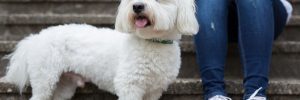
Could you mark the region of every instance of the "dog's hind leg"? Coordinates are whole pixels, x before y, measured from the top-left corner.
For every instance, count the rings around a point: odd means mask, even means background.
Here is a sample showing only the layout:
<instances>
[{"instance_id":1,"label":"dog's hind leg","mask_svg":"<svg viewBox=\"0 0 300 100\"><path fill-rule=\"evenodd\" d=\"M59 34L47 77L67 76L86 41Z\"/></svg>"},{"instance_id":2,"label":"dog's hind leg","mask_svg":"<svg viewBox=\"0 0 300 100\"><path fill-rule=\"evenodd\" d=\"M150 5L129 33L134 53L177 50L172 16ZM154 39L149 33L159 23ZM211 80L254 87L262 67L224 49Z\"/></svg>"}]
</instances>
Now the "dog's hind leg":
<instances>
[{"instance_id":1,"label":"dog's hind leg","mask_svg":"<svg viewBox=\"0 0 300 100\"><path fill-rule=\"evenodd\" d=\"M59 74L51 72L52 71L39 71L41 72L36 72L31 74L30 79L31 79L30 81L32 88L32 98L31 96L30 100L51 100L52 98L53 93L59 80Z\"/></svg>"}]
</instances>

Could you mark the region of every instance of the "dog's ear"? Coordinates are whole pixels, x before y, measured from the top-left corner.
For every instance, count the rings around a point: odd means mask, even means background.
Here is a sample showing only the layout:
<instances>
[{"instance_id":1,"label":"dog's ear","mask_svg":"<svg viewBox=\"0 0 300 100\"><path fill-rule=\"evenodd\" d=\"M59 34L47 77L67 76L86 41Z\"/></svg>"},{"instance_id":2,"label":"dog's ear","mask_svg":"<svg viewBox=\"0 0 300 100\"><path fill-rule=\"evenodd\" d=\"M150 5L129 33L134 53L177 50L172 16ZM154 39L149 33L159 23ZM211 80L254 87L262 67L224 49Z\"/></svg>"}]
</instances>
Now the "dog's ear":
<instances>
[{"instance_id":1,"label":"dog's ear","mask_svg":"<svg viewBox=\"0 0 300 100\"><path fill-rule=\"evenodd\" d=\"M124 8L121 8L124 6L124 2L126 1L122 0L121 1L121 2L118 9L115 23L115 29L118 31L128 33L128 27L127 23L128 25L128 20L126 18L128 17L126 17Z\"/></svg>"},{"instance_id":2,"label":"dog's ear","mask_svg":"<svg viewBox=\"0 0 300 100\"><path fill-rule=\"evenodd\" d=\"M122 27L121 22L120 13L119 15L120 11L118 11L117 14L115 22L115 29L118 31L123 32L124 30Z\"/></svg>"},{"instance_id":3,"label":"dog's ear","mask_svg":"<svg viewBox=\"0 0 300 100\"><path fill-rule=\"evenodd\" d=\"M177 21L176 25L177 23L177 28L180 32L181 34L186 35L194 35L198 32L199 28L199 25L196 18L195 13L196 13L195 8L196 8L195 5L195 1L193 0L177 0L178 10Z\"/></svg>"}]
</instances>

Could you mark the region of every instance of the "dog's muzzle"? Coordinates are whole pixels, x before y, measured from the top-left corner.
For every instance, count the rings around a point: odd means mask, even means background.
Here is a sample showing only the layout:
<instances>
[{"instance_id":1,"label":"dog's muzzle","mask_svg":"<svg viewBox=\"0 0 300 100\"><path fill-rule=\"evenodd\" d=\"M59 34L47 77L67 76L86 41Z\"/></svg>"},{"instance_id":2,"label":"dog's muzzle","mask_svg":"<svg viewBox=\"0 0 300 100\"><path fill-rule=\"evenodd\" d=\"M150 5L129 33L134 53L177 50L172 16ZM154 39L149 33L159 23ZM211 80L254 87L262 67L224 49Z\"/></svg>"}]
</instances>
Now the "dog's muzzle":
<instances>
[{"instance_id":1,"label":"dog's muzzle","mask_svg":"<svg viewBox=\"0 0 300 100\"><path fill-rule=\"evenodd\" d=\"M151 26L151 20L149 18L144 12L146 8L145 9L146 5L145 4L141 2L136 2L138 3L134 3L133 6L133 10L135 14L133 15L135 15L134 18L134 23L136 28L141 28L139 29L143 28L146 28L147 26Z\"/></svg>"}]
</instances>

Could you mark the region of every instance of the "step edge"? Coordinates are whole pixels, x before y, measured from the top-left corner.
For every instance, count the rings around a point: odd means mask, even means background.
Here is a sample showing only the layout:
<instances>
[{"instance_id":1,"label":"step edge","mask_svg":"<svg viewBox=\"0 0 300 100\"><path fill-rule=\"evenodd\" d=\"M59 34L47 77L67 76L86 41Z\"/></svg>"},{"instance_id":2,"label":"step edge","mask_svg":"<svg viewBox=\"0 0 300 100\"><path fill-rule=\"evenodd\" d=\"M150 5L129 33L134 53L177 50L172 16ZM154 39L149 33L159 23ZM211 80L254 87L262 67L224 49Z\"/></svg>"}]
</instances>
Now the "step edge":
<instances>
[{"instance_id":1,"label":"step edge","mask_svg":"<svg viewBox=\"0 0 300 100\"><path fill-rule=\"evenodd\" d=\"M300 53L300 41L276 41L275 43L274 41L273 48L273 53ZM181 50L184 52L196 52L195 50L195 46L194 42L190 41L184 41L180 43L181 47ZM235 43L230 43L229 46L229 51L234 47L238 47L237 45L239 44ZM232 51L234 51L233 49Z\"/></svg>"},{"instance_id":2,"label":"step edge","mask_svg":"<svg viewBox=\"0 0 300 100\"><path fill-rule=\"evenodd\" d=\"M41 24L45 25L50 24L50 25L55 24L77 23L81 23L98 24L113 24L115 21L115 15L105 14L12 14L10 15L0 14L0 24L22 24L27 24L31 25L36 24ZM38 19L40 20L37 20Z\"/></svg>"},{"instance_id":3,"label":"step edge","mask_svg":"<svg viewBox=\"0 0 300 100\"><path fill-rule=\"evenodd\" d=\"M169 89L163 94L169 94L183 95L187 94L191 95L192 94L196 95L203 94L202 87L202 81L199 79L177 79L176 82L169 86ZM269 88L267 92L268 94L277 95L300 95L300 80L271 80L269 83ZM242 81L243 80L227 80L226 82L225 80L226 88L229 94L243 94ZM0 83L0 94L16 93L20 93L19 92L15 85L5 83ZM81 93L85 94L92 93L108 93L100 90L98 90L96 86L90 83L88 83L86 87L87 88L79 89L77 93ZM31 91L30 87L26 88L23 93L31 93Z\"/></svg>"}]
</instances>

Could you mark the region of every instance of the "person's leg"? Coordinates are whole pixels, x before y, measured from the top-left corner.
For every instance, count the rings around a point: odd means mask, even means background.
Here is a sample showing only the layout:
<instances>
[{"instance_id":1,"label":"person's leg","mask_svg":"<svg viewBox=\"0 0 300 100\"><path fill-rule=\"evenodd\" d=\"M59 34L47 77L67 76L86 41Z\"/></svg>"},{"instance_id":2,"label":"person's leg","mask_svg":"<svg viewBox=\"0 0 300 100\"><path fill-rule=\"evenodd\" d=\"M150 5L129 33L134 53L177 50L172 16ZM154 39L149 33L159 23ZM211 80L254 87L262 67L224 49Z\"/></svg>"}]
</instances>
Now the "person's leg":
<instances>
[{"instance_id":1,"label":"person's leg","mask_svg":"<svg viewBox=\"0 0 300 100\"><path fill-rule=\"evenodd\" d=\"M255 92L258 88L263 87L256 96L260 96L264 97L266 96L265 92L268 85L268 75L272 52L272 45L274 37L274 15L273 11L272 0L236 0L238 10L239 28L239 45L244 68L244 84L245 92L244 99L249 98L251 94Z\"/></svg>"},{"instance_id":2,"label":"person's leg","mask_svg":"<svg viewBox=\"0 0 300 100\"><path fill-rule=\"evenodd\" d=\"M283 31L287 23L290 19L291 18L293 9L291 4L288 1L284 0L273 0L274 17L275 29L274 28L275 34L274 39L277 39L278 37ZM232 43L236 43L238 38L238 27L236 11L236 6L235 4L231 4L229 10L229 21L228 26L229 42Z\"/></svg>"},{"instance_id":3,"label":"person's leg","mask_svg":"<svg viewBox=\"0 0 300 100\"><path fill-rule=\"evenodd\" d=\"M205 100L206 100L211 97L217 95L224 95L225 97L224 74L224 68L227 50L227 27L228 5L228 0L196 0L197 8L197 18L200 25L200 32L195 36L195 40L197 57L197 61L200 66L201 76L203 83L205 96Z\"/></svg>"}]
</instances>

